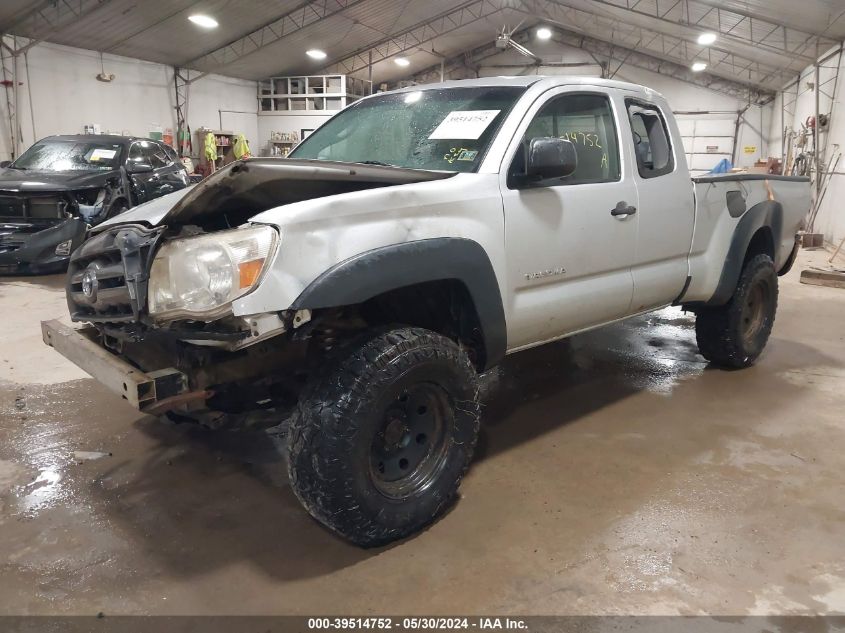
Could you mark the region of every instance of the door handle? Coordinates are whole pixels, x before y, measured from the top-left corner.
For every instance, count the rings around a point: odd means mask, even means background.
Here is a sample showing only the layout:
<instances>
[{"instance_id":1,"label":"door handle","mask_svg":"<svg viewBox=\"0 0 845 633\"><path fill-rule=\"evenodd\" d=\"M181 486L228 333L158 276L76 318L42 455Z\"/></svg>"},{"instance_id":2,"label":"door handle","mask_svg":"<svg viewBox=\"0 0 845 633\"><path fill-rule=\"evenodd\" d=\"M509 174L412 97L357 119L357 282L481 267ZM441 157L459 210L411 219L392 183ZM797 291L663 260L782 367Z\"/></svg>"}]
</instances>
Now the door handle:
<instances>
[{"instance_id":1,"label":"door handle","mask_svg":"<svg viewBox=\"0 0 845 633\"><path fill-rule=\"evenodd\" d=\"M611 215L615 217L621 217L623 218L635 214L637 210L635 206L629 205L624 201L620 201L615 208L610 211Z\"/></svg>"}]
</instances>

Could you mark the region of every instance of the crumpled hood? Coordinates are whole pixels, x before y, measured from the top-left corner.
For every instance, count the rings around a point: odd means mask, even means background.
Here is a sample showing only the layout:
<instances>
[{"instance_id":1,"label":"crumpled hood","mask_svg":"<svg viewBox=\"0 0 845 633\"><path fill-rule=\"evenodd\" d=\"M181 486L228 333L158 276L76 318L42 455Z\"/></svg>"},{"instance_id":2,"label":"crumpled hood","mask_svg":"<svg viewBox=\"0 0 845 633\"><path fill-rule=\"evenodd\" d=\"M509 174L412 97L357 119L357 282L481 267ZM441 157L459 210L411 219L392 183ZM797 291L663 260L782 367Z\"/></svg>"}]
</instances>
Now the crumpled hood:
<instances>
[{"instance_id":1,"label":"crumpled hood","mask_svg":"<svg viewBox=\"0 0 845 633\"><path fill-rule=\"evenodd\" d=\"M139 206L97 226L97 230L120 223L143 223L153 226L165 223L172 226L195 224L209 230L223 229L237 226L263 211L296 202L367 189L443 179L453 176L454 172L433 171L317 160L304 160L273 158L252 158L235 162L216 172L194 187L172 193Z\"/></svg>"},{"instance_id":2,"label":"crumpled hood","mask_svg":"<svg viewBox=\"0 0 845 633\"><path fill-rule=\"evenodd\" d=\"M0 170L0 191L23 193L56 192L103 186L108 178L114 174L114 170L104 171L72 171L60 172L25 170L6 168Z\"/></svg>"}]
</instances>

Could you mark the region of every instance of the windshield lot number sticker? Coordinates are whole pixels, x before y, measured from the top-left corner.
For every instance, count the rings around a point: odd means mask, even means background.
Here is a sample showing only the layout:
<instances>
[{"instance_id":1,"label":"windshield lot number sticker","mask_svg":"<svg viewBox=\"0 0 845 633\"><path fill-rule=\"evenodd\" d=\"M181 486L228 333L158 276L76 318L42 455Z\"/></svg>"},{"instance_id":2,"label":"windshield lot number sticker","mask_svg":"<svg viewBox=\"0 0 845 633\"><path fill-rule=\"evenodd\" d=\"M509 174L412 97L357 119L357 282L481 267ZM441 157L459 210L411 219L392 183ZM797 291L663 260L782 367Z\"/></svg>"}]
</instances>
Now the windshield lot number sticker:
<instances>
[{"instance_id":1,"label":"windshield lot number sticker","mask_svg":"<svg viewBox=\"0 0 845 633\"><path fill-rule=\"evenodd\" d=\"M428 138L432 140L459 139L477 140L498 114L501 110L477 110L473 111L451 111L431 134Z\"/></svg>"},{"instance_id":2,"label":"windshield lot number sticker","mask_svg":"<svg viewBox=\"0 0 845 633\"><path fill-rule=\"evenodd\" d=\"M99 148L95 148L89 160L91 161L106 160L112 159L115 155L117 153L116 150L107 149Z\"/></svg>"}]
</instances>

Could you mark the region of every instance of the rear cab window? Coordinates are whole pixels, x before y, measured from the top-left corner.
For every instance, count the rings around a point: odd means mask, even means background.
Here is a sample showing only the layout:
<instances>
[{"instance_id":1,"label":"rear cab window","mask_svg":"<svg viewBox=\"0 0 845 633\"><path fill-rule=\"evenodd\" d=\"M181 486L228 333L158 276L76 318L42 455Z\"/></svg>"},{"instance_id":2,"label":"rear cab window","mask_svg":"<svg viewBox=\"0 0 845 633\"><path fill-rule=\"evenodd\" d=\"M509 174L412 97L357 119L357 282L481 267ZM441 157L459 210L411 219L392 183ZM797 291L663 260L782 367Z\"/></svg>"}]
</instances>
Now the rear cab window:
<instances>
[{"instance_id":1,"label":"rear cab window","mask_svg":"<svg viewBox=\"0 0 845 633\"><path fill-rule=\"evenodd\" d=\"M662 112L654 105L627 98L626 104L632 132L635 154L639 175L643 178L653 178L671 173L674 169L674 159L669 132Z\"/></svg>"}]
</instances>

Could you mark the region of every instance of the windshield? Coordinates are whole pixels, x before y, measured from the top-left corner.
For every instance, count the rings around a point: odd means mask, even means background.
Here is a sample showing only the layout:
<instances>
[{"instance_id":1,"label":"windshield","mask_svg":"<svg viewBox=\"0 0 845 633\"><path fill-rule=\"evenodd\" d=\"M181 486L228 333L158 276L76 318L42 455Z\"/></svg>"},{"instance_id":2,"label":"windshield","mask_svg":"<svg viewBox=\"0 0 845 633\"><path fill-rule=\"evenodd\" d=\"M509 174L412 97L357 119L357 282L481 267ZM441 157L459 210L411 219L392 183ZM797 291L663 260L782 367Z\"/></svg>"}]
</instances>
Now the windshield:
<instances>
[{"instance_id":1,"label":"windshield","mask_svg":"<svg viewBox=\"0 0 845 633\"><path fill-rule=\"evenodd\" d=\"M525 88L507 86L434 89L388 94L359 101L342 111L315 131L290 154L290 158L327 160L388 165L410 168L467 172L476 170L497 129Z\"/></svg>"},{"instance_id":2,"label":"windshield","mask_svg":"<svg viewBox=\"0 0 845 633\"><path fill-rule=\"evenodd\" d=\"M60 172L65 171L83 171L112 170L118 167L121 156L122 144L66 140L43 140L32 146L16 160L10 166L17 169Z\"/></svg>"}]
</instances>

